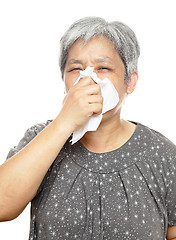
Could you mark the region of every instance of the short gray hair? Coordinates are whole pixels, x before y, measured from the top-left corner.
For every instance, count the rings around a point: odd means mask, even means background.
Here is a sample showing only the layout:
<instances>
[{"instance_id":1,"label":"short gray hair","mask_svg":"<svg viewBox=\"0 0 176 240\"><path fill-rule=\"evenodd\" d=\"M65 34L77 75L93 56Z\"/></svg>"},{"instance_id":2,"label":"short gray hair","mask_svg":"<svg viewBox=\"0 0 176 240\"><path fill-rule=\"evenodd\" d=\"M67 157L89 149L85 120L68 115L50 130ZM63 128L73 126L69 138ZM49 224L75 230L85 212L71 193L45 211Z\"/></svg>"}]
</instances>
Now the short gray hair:
<instances>
[{"instance_id":1,"label":"short gray hair","mask_svg":"<svg viewBox=\"0 0 176 240\"><path fill-rule=\"evenodd\" d=\"M59 64L61 72L63 79L65 66L67 60L69 48L71 47L76 40L84 40L85 43L91 39L97 36L103 36L109 39L113 44L115 48L118 52L124 64L125 68L125 81L128 81L132 73L138 70L137 66L138 60L140 53L140 48L136 37L134 32L125 24L121 22L116 21L110 22L105 21L103 18L95 17L87 17L80 19L73 23L65 33L60 41L60 49Z\"/></svg>"}]
</instances>

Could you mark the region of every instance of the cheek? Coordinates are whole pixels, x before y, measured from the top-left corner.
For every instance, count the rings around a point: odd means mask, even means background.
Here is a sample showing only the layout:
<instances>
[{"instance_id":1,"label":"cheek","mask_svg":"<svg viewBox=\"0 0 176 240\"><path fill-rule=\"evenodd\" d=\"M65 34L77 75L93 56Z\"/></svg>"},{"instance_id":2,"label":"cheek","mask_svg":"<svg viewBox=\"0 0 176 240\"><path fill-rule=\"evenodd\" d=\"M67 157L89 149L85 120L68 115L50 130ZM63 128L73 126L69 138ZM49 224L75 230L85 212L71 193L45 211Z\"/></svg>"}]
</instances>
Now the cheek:
<instances>
[{"instance_id":1,"label":"cheek","mask_svg":"<svg viewBox=\"0 0 176 240\"><path fill-rule=\"evenodd\" d=\"M67 81L65 83L65 88L67 93L74 84L73 82L73 84Z\"/></svg>"},{"instance_id":2,"label":"cheek","mask_svg":"<svg viewBox=\"0 0 176 240\"><path fill-rule=\"evenodd\" d=\"M110 79L113 84L119 95L119 96L123 96L126 92L127 91L127 87L124 81L124 78L112 78L114 79Z\"/></svg>"},{"instance_id":3,"label":"cheek","mask_svg":"<svg viewBox=\"0 0 176 240\"><path fill-rule=\"evenodd\" d=\"M69 77L67 73L65 76L64 74L64 81L66 92L70 91L69 90L74 84L78 77L74 76L71 77L70 75Z\"/></svg>"},{"instance_id":4,"label":"cheek","mask_svg":"<svg viewBox=\"0 0 176 240\"><path fill-rule=\"evenodd\" d=\"M116 88L117 91L119 95L120 100L121 99L125 97L123 96L125 96L127 92L127 88L125 84L121 85L117 87Z\"/></svg>"}]
</instances>

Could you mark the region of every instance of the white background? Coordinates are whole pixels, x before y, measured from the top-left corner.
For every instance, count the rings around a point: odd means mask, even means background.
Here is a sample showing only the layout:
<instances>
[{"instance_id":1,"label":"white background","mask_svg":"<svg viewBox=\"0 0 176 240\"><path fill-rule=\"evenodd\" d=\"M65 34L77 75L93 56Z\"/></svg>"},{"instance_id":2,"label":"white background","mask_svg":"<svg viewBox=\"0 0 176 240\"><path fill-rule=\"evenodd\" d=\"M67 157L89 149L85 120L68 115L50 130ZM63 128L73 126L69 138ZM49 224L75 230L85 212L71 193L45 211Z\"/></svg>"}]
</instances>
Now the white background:
<instances>
[{"instance_id":1,"label":"white background","mask_svg":"<svg viewBox=\"0 0 176 240\"><path fill-rule=\"evenodd\" d=\"M26 129L37 123L45 122L46 120L55 118L59 111L62 105L64 87L61 79L58 65L59 43L60 38L74 20L87 16L99 16L111 21L116 20L121 21L129 25L135 32L139 41L141 49L141 54L139 62L139 83L134 93L128 98L123 111L123 115L125 119L133 120L144 124L159 131L176 143L176 129L175 125L176 119L175 109L176 97L175 93L176 85L175 62L176 56L176 27L175 0L150 0L146 1L136 0L110 0L106 1L100 0L87 0L89 1L77 0L72 1L66 0L62 1L56 0L1 0L0 5L0 105L1 112L0 123L0 163L3 163L10 148L17 144ZM10 222L0 223L0 240L6 240L14 239L23 240L28 240L29 224L29 213L30 209L28 205L26 209L17 219Z\"/></svg>"}]
</instances>

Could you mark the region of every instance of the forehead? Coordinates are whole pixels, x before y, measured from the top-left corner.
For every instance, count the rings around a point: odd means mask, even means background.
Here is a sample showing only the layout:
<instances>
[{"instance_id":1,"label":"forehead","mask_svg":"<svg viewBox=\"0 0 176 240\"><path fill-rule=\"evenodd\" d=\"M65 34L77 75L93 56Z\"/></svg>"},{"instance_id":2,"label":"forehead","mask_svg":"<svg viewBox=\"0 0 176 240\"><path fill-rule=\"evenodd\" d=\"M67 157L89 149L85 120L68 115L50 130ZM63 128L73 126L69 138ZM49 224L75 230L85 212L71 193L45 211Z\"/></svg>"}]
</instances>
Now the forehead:
<instances>
[{"instance_id":1,"label":"forehead","mask_svg":"<svg viewBox=\"0 0 176 240\"><path fill-rule=\"evenodd\" d=\"M69 63L77 63L76 60L78 58L82 58L86 56L94 57L95 58L99 60L97 61L112 61L113 58L118 56L119 57L118 51L115 48L112 42L108 38L104 37L94 37L86 42L82 39L80 39L74 42L70 48L68 52L68 56L67 61L68 59Z\"/></svg>"},{"instance_id":2,"label":"forehead","mask_svg":"<svg viewBox=\"0 0 176 240\"><path fill-rule=\"evenodd\" d=\"M95 64L96 63L100 63L107 62L112 63L112 59L110 57L106 56L101 56L94 59ZM71 58L68 60L68 64L82 64L82 60L80 59Z\"/></svg>"}]
</instances>

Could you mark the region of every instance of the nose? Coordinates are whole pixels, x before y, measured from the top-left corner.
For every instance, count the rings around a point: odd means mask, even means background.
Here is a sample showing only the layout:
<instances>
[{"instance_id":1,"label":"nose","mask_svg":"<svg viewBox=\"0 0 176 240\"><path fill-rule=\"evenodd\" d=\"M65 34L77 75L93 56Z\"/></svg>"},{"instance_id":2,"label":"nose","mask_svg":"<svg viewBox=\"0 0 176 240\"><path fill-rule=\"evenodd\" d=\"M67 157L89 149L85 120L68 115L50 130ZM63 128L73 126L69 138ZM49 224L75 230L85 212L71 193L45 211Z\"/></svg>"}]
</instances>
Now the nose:
<instances>
[{"instance_id":1,"label":"nose","mask_svg":"<svg viewBox=\"0 0 176 240\"><path fill-rule=\"evenodd\" d=\"M97 84L91 77L91 80L90 85Z\"/></svg>"},{"instance_id":2,"label":"nose","mask_svg":"<svg viewBox=\"0 0 176 240\"><path fill-rule=\"evenodd\" d=\"M96 84L96 82L90 77L84 77L86 80L86 78L90 80L90 85Z\"/></svg>"}]
</instances>

